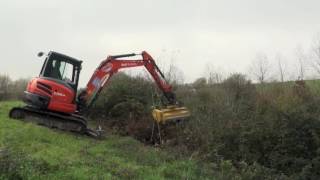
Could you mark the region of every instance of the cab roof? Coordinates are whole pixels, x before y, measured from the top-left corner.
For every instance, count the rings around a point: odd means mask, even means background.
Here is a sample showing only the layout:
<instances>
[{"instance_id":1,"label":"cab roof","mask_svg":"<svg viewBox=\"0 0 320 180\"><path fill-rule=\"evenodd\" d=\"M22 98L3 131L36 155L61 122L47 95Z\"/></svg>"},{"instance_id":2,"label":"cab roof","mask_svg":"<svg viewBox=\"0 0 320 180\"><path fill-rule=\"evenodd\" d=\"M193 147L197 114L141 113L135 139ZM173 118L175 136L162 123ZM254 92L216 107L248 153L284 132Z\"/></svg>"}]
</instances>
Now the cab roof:
<instances>
[{"instance_id":1,"label":"cab roof","mask_svg":"<svg viewBox=\"0 0 320 180\"><path fill-rule=\"evenodd\" d=\"M69 56L62 54L58 52L52 51L51 50L48 54L48 57L52 56L56 56L60 57L65 60L72 64L79 65L81 65L83 61L79 60Z\"/></svg>"}]
</instances>

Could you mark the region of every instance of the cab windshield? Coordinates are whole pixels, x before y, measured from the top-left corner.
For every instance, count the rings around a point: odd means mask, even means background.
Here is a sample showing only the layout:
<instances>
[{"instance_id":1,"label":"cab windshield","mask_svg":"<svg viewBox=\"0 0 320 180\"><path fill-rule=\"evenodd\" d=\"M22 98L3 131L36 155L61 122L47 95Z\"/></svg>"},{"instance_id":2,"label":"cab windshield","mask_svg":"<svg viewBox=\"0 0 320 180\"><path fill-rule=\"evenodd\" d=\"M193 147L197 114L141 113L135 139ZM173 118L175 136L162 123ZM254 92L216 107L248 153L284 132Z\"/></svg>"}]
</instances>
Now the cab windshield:
<instances>
[{"instance_id":1,"label":"cab windshield","mask_svg":"<svg viewBox=\"0 0 320 180\"><path fill-rule=\"evenodd\" d=\"M45 70L43 74L44 77L47 77L56 79L64 81L68 83L72 83L75 84L76 82L74 65L68 62L61 57L57 56L50 56L49 60L47 62Z\"/></svg>"}]
</instances>

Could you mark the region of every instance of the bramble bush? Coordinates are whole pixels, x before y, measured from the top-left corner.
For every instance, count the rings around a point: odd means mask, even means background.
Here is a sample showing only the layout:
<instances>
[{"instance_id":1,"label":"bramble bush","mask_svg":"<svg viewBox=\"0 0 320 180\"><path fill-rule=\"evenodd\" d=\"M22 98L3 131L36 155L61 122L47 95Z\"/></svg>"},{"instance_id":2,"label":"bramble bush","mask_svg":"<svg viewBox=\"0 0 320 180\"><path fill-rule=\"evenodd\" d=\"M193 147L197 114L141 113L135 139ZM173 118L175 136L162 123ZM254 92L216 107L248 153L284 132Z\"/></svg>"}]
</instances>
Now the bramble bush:
<instances>
[{"instance_id":1,"label":"bramble bush","mask_svg":"<svg viewBox=\"0 0 320 180\"><path fill-rule=\"evenodd\" d=\"M290 83L275 83L254 85L242 75L238 74L233 74L221 84L211 85L206 84L194 86L193 98L186 99L185 103L192 109L192 118L184 132L182 143L187 145L191 151L199 151L203 158L210 161L231 160L236 167L240 162L244 162L249 165L258 164L266 168L273 170L274 173L287 176L291 178L298 177L303 179L309 177L319 177L318 171L314 168L319 166L320 138L320 96L316 93L312 93L307 85L302 82Z\"/></svg>"},{"instance_id":2,"label":"bramble bush","mask_svg":"<svg viewBox=\"0 0 320 180\"><path fill-rule=\"evenodd\" d=\"M276 177L282 179L306 179L319 177L320 141L320 97L317 91L310 90L309 84L302 81L295 82L254 84L242 74L234 74L218 84L208 84L205 78L198 79L193 84L177 85L175 90L178 98L190 109L192 116L184 125L184 129L178 129L178 134L172 148L184 155L190 155L216 164L216 168L221 170L225 165L226 161L230 161L229 168L233 169L229 175L233 177L240 177L246 179L256 179L260 177L266 179L272 179ZM150 133L151 123L150 107L159 101L154 92L156 88L153 83L143 78L120 74L114 78L110 84L101 94L91 113L93 117L97 115L109 122L113 122L112 128L118 126L116 130L123 134L130 135L133 130L136 138L146 137ZM143 136L136 132L144 132Z\"/></svg>"}]
</instances>

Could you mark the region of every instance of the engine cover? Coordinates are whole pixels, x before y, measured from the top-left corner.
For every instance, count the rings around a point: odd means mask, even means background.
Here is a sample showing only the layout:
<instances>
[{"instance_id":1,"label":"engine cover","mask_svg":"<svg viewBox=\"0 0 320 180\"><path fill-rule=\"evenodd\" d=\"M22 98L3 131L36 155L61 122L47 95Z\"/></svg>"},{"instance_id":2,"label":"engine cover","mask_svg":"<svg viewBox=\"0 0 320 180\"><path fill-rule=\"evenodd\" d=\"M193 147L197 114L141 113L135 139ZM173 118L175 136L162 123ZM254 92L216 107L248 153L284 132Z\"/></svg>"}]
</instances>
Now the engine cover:
<instances>
[{"instance_id":1,"label":"engine cover","mask_svg":"<svg viewBox=\"0 0 320 180\"><path fill-rule=\"evenodd\" d=\"M25 101L26 103L43 109L47 109L53 111L61 112L70 114L75 112L76 110L75 97L75 93L72 87L70 87L67 83L60 80L52 79L53 78L36 77L31 80L28 84L27 89L25 93Z\"/></svg>"}]
</instances>

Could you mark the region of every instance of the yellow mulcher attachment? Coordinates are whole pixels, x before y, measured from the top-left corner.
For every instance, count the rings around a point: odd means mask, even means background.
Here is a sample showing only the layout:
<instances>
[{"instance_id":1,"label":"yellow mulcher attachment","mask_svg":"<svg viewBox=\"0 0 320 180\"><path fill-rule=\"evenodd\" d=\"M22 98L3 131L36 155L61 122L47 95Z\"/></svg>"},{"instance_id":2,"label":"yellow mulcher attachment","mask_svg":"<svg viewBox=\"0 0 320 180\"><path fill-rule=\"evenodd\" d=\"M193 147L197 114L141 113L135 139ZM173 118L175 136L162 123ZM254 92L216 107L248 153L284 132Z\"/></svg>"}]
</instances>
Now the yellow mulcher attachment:
<instances>
[{"instance_id":1,"label":"yellow mulcher attachment","mask_svg":"<svg viewBox=\"0 0 320 180\"><path fill-rule=\"evenodd\" d=\"M153 117L155 121L159 124L164 124L168 122L182 120L190 116L191 115L189 111L186 107L181 107L173 105L169 106L168 106L162 109L153 109L152 114Z\"/></svg>"}]
</instances>

